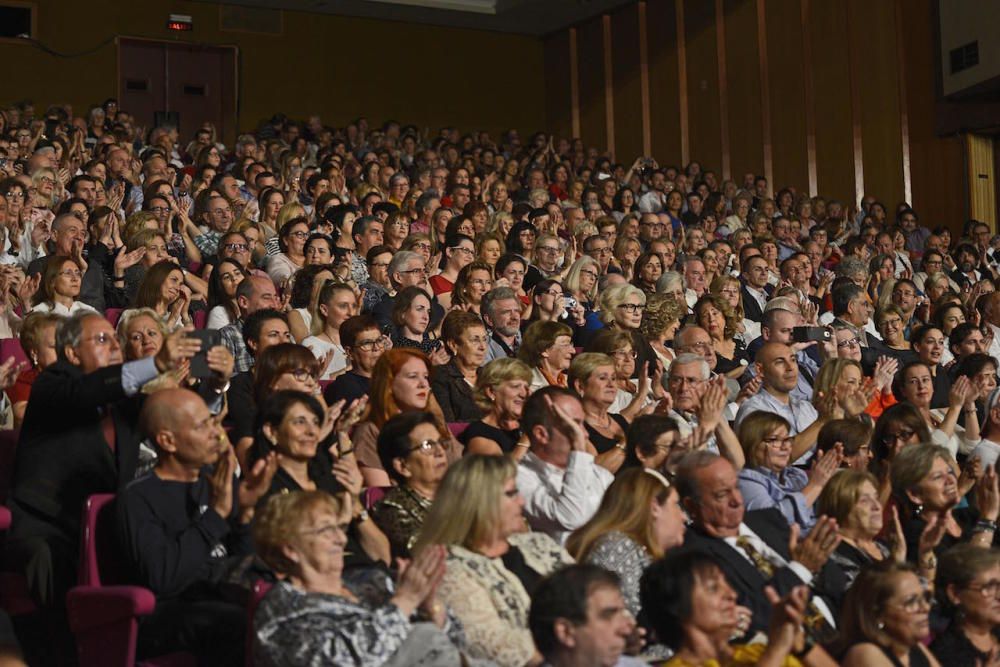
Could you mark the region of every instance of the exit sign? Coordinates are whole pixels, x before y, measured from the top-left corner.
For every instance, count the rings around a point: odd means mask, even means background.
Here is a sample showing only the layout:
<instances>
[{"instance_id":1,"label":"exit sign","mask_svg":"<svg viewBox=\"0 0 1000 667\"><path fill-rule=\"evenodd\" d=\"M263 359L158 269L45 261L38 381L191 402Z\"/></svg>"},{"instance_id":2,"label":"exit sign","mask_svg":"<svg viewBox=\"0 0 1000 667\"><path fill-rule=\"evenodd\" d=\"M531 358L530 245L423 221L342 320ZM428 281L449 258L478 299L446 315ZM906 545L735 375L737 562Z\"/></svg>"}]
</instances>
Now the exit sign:
<instances>
[{"instance_id":1,"label":"exit sign","mask_svg":"<svg viewBox=\"0 0 1000 667\"><path fill-rule=\"evenodd\" d=\"M168 19L167 26L167 30L178 31L191 31L193 28L193 21L190 15L171 14Z\"/></svg>"}]
</instances>

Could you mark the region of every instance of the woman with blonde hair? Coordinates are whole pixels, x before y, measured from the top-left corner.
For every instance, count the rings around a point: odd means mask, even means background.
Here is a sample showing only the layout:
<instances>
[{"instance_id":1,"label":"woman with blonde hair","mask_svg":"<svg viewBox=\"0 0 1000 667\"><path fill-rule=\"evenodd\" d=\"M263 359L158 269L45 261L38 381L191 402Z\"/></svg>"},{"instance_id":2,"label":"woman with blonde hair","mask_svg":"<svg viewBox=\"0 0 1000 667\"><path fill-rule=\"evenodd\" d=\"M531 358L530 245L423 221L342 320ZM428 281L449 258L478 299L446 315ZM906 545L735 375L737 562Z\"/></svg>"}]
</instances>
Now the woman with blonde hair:
<instances>
[{"instance_id":1,"label":"woman with blonde hair","mask_svg":"<svg viewBox=\"0 0 1000 667\"><path fill-rule=\"evenodd\" d=\"M495 233L486 232L477 235L475 239L475 254L476 262L483 263L489 266L492 272L503 253L505 245L502 237Z\"/></svg>"},{"instance_id":2,"label":"woman with blonde hair","mask_svg":"<svg viewBox=\"0 0 1000 667\"><path fill-rule=\"evenodd\" d=\"M584 255L572 263L567 271L563 286L567 296L573 297L585 310L585 316L592 312L597 299L600 270L600 264L592 257Z\"/></svg>"},{"instance_id":3,"label":"woman with blonde hair","mask_svg":"<svg viewBox=\"0 0 1000 667\"><path fill-rule=\"evenodd\" d=\"M641 335L639 331L648 296L640 289L630 284L620 284L606 289L599 295L600 311L600 317L608 329L623 330L628 331L633 337L633 348L636 352L636 369L643 368L651 360L656 357L650 345Z\"/></svg>"},{"instance_id":4,"label":"woman with blonde hair","mask_svg":"<svg viewBox=\"0 0 1000 667\"><path fill-rule=\"evenodd\" d=\"M545 533L526 532L523 514L524 500L517 488L517 465L511 457L472 454L453 464L440 485L413 551L417 558L437 544L447 547L446 571L438 587L438 598L451 608L466 630L470 654L474 657L491 660L503 667L520 667L542 663L527 625L531 589L536 581L572 561L568 553Z\"/></svg>"},{"instance_id":5,"label":"woman with blonde hair","mask_svg":"<svg viewBox=\"0 0 1000 667\"><path fill-rule=\"evenodd\" d=\"M664 475L649 469L634 467L621 472L606 491L595 515L584 525L572 533L566 543L566 549L577 561L595 564L618 574L622 583L622 592L626 606L633 615L638 615L640 608L640 579L645 569L667 551L682 544L685 531L685 518L677 491Z\"/></svg>"},{"instance_id":6,"label":"woman with blonde hair","mask_svg":"<svg viewBox=\"0 0 1000 667\"><path fill-rule=\"evenodd\" d=\"M736 329L734 336L746 344L760 336L760 323L745 318L745 312L742 301L741 283L738 277L723 273L712 280L709 287L709 292L720 297L728 303L734 314L737 322Z\"/></svg>"},{"instance_id":7,"label":"woman with blonde hair","mask_svg":"<svg viewBox=\"0 0 1000 667\"><path fill-rule=\"evenodd\" d=\"M528 451L527 436L520 431L520 420L524 405L527 400L533 371L522 361L507 357L502 357L493 360L481 369L476 382L474 397L477 404L484 413L482 418L469 424L458 438L465 445L467 454L511 455L518 460Z\"/></svg>"}]
</instances>

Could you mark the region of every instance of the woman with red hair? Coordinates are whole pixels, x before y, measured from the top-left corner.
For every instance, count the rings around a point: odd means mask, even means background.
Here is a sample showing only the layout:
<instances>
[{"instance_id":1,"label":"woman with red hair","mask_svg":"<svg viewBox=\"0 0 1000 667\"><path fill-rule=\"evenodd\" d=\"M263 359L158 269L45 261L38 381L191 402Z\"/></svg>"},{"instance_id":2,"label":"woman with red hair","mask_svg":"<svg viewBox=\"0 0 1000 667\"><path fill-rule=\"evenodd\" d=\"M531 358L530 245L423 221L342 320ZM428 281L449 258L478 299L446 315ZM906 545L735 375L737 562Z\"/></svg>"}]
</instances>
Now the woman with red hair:
<instances>
[{"instance_id":1,"label":"woman with red hair","mask_svg":"<svg viewBox=\"0 0 1000 667\"><path fill-rule=\"evenodd\" d=\"M461 457L461 446L451 435L445 423L442 411L432 392L430 375L432 366L428 357L418 350L411 348L395 348L382 353L372 372L370 401L366 415L356 428L352 436L357 460L364 478L365 486L390 486L390 479L381 464L376 445L379 431L390 418L401 413L415 411L429 411L438 418L438 429L450 463Z\"/></svg>"}]
</instances>

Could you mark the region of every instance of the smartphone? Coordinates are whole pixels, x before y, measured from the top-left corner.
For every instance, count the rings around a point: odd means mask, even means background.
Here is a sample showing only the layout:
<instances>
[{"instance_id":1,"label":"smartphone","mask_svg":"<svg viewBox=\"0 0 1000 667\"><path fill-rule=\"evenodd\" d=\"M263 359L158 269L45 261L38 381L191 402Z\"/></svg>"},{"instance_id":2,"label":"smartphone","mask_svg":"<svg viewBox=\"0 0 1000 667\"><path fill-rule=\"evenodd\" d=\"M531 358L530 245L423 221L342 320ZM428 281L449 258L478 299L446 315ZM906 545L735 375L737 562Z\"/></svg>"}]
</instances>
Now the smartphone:
<instances>
[{"instance_id":1,"label":"smartphone","mask_svg":"<svg viewBox=\"0 0 1000 667\"><path fill-rule=\"evenodd\" d=\"M813 327L801 326L792 328L792 336L793 342L801 343L806 342L826 342L831 340L830 330L825 327Z\"/></svg>"},{"instance_id":2,"label":"smartphone","mask_svg":"<svg viewBox=\"0 0 1000 667\"><path fill-rule=\"evenodd\" d=\"M209 349L222 344L221 334L219 330L214 330L203 329L190 332L185 336L200 340L202 345L200 351L191 359L190 374L193 378L203 379L211 376L214 372L208 367L207 354Z\"/></svg>"}]
</instances>

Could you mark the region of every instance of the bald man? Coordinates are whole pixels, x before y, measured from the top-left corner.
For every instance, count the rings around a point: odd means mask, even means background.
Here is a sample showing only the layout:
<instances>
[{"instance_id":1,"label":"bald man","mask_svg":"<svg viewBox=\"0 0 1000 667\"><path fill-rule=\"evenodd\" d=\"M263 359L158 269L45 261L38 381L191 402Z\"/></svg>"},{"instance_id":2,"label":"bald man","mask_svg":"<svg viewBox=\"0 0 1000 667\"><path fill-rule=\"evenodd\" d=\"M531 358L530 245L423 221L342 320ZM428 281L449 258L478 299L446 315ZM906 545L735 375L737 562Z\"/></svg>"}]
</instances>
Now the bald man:
<instances>
[{"instance_id":1,"label":"bald man","mask_svg":"<svg viewBox=\"0 0 1000 667\"><path fill-rule=\"evenodd\" d=\"M188 650L211 664L242 665L247 610L222 598L219 587L238 561L254 552L250 529L256 503L268 491L278 464L274 452L256 464L240 482L235 479L236 461L234 451L218 420L198 395L186 389L166 389L149 396L139 416L140 429L156 447L159 458L152 472L130 484L118 499L120 541L132 570L130 582L150 588L157 597L156 611L140 626L138 658Z\"/></svg>"},{"instance_id":2,"label":"bald man","mask_svg":"<svg viewBox=\"0 0 1000 667\"><path fill-rule=\"evenodd\" d=\"M791 459L797 463L802 463L809 458L816 442L820 428L831 418L837 415L819 413L812 403L795 397L792 393L798 382L799 370L796 352L791 346L776 342L767 342L757 352L755 363L756 373L762 377L762 386L758 393L746 399L741 406L736 417L736 429L747 415L757 411L764 411L777 414L787 420L790 426L789 434L794 440Z\"/></svg>"}]
</instances>

